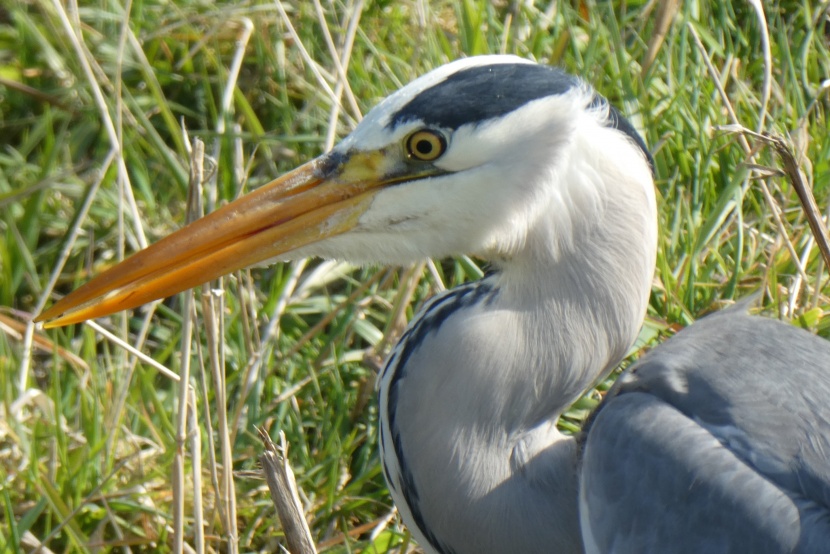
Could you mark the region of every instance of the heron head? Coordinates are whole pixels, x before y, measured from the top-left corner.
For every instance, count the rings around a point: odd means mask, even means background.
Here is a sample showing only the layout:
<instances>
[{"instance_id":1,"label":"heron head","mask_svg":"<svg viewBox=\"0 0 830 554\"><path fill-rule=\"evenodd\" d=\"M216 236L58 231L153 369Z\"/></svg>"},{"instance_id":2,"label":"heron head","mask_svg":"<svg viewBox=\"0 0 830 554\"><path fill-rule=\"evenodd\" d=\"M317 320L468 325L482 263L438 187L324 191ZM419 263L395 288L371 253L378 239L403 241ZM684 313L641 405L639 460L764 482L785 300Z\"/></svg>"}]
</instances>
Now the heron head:
<instances>
[{"instance_id":1,"label":"heron head","mask_svg":"<svg viewBox=\"0 0 830 554\"><path fill-rule=\"evenodd\" d=\"M64 325L134 307L173 294L244 267L272 260L318 256L376 263L404 263L417 259L465 253L508 259L523 248L541 219L549 227L544 236L566 243L574 220L588 215L603 203L603 164L618 168L620 161L608 165L608 148L614 149L650 181L643 142L586 84L562 71L510 56L483 56L456 61L432 71L386 98L333 150L187 226L96 277L37 317L49 326Z\"/></svg>"}]
</instances>

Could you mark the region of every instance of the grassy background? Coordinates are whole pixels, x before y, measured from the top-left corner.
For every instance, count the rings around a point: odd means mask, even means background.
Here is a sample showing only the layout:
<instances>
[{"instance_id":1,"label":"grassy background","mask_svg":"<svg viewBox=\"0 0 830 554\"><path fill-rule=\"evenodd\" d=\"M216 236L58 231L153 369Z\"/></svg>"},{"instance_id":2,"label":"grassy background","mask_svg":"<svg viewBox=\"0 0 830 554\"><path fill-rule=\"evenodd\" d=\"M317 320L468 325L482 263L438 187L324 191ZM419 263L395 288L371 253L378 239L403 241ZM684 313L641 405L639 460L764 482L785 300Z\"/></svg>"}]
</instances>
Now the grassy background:
<instances>
[{"instance_id":1,"label":"grassy background","mask_svg":"<svg viewBox=\"0 0 830 554\"><path fill-rule=\"evenodd\" d=\"M255 428L285 432L314 538L330 552L384 551L412 548L385 489L377 455L374 380L377 366L419 304L432 293L480 275L479 262L462 257L393 270L315 261L245 271L223 280L224 295L209 295L218 307L205 310L199 293L192 356L182 356L184 299L179 298L97 323L178 375L190 358L201 458L187 454L185 495L174 495L171 480L176 443L177 383L148 362L140 361L88 324L43 332L27 324L39 309L119 258L183 225L186 211L188 168L187 136L205 141L210 162L204 196L209 209L322 152L334 137L342 137L379 99L421 73L462 55L507 52L559 65L585 77L634 121L654 151L662 233L651 306L642 341L646 346L732 299L761 289L769 310L828 337L826 273L793 190L776 172L779 160L760 143L718 130L734 120L788 137L824 211L830 186L830 139L827 132L830 25L828 2L788 1L765 5L768 35L750 5L738 2L650 2L365 1L284 2L281 7L269 1L218 2L142 0L85 2L80 6L37 0L9 0L0 7L0 521L0 551L27 551L40 541L54 552L168 551L174 543L173 505L183 502L185 542L195 545L193 505L204 515L207 551L235 551L228 539L231 518L238 527L238 551L272 551L283 540L266 487L255 471L262 446ZM573 431L599 396L594 391L568 413L561 426ZM236 489L234 510L215 483L232 464ZM229 429L231 459L221 457L222 425ZM665 42L658 41L662 9L669 13ZM217 346L206 322L222 325ZM762 39L770 41L771 65L764 62ZM768 105L764 101L765 71L770 70ZM225 371L210 372L211 359ZM349 81L345 88L336 58Z\"/></svg>"}]
</instances>

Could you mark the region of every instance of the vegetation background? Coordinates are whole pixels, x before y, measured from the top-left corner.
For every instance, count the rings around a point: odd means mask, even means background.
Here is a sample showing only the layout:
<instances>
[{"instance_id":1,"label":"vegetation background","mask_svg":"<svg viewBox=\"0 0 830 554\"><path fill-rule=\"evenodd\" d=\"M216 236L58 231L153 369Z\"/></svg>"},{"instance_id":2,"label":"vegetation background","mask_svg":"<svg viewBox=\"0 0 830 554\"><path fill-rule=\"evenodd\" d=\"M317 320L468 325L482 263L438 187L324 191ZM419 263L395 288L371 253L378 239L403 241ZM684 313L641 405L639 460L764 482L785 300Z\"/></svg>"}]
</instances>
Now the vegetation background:
<instances>
[{"instance_id":1,"label":"vegetation background","mask_svg":"<svg viewBox=\"0 0 830 554\"><path fill-rule=\"evenodd\" d=\"M726 302L760 289L769 313L829 336L827 276L795 195L773 152L756 138L728 132L736 124L786 137L823 210L829 205L830 161L827 114L830 105L830 2L810 0L770 2L642 1L328 0L298 1L108 0L86 1L6 0L0 10L0 552L45 552L170 551L181 536L187 551L274 552L284 539L256 461L263 448L256 428L286 436L312 534L324 552L395 552L414 548L392 507L379 467L374 379L378 365L420 303L436 291L479 276L481 262L467 258L424 262L405 268L357 268L344 263L308 261L243 271L197 292L189 319L187 294L97 322L44 332L29 322L45 306L129 253L183 225L187 211L189 142L204 140L208 157L203 200L208 210L322 152L385 95L428 70L460 56L505 52L564 67L591 82L634 122L654 152L662 234L648 321L633 355ZM561 427L574 432L608 383L589 394L562 419ZM189 396L195 409L179 457L180 398ZM191 389L181 388L172 376L189 370Z\"/></svg>"}]
</instances>

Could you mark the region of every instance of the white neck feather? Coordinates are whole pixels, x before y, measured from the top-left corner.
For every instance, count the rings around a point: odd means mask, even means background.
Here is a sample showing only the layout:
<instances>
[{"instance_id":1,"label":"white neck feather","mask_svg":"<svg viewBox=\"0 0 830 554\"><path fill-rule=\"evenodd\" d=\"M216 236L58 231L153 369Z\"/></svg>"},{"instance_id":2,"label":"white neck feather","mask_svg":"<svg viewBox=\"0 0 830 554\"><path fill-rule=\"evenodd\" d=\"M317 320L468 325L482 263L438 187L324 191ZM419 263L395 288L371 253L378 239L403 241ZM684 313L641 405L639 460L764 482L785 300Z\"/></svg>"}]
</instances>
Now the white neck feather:
<instances>
[{"instance_id":1,"label":"white neck feather","mask_svg":"<svg viewBox=\"0 0 830 554\"><path fill-rule=\"evenodd\" d=\"M401 479L401 470L388 445L395 441L394 430L407 441L402 444L406 465L418 492L418 509L436 537L456 537L451 547L456 552L554 551L581 552L577 506L576 448L573 440L560 434L555 425L561 413L616 365L636 338L648 302L656 251L656 209L650 170L633 145L621 146L624 134L597 125L576 129L556 176L564 184L538 214L522 239L491 243L501 271L486 279L496 292L489 301L454 312L408 359L409 370L396 393L395 430L384 429L385 457L393 479ZM381 410L388 410L391 380L387 373L381 385ZM403 484L392 494L408 522L414 520L402 495ZM521 534L518 529L534 528L534 534ZM427 539L413 529L424 547Z\"/></svg>"}]
</instances>

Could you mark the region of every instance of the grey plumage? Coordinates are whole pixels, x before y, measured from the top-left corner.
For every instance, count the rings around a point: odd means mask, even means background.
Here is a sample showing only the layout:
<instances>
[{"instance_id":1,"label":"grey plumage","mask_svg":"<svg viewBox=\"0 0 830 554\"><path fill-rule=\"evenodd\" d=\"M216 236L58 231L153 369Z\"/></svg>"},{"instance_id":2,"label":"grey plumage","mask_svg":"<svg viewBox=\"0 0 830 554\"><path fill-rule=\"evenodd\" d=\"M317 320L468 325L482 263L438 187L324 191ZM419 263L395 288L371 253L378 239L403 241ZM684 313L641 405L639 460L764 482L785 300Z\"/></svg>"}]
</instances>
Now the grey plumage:
<instances>
[{"instance_id":1,"label":"grey plumage","mask_svg":"<svg viewBox=\"0 0 830 554\"><path fill-rule=\"evenodd\" d=\"M465 253L491 260L494 270L483 279L434 296L411 322L379 378L380 437L384 475L404 521L425 550L444 554L523 553L816 553L830 550L830 343L782 323L746 315L738 308L706 318L656 349L620 378L578 439L557 430L558 417L617 365L637 336L648 303L657 250L656 209L651 156L634 127L580 79L509 56L489 56L456 61L427 74L384 100L333 150L152 246L64 298L40 317L63 325L127 308L268 258L326 257L388 264Z\"/></svg>"},{"instance_id":2,"label":"grey plumage","mask_svg":"<svg viewBox=\"0 0 830 554\"><path fill-rule=\"evenodd\" d=\"M584 432L587 436L582 464L582 501L598 552L744 553L830 552L830 343L787 324L732 310L708 316L649 353L616 383Z\"/></svg>"},{"instance_id":3,"label":"grey plumage","mask_svg":"<svg viewBox=\"0 0 830 554\"><path fill-rule=\"evenodd\" d=\"M585 233L545 268L546 253L535 252L534 268L525 266L521 279L503 279L504 264L482 281L452 290L431 300L410 325L388 362L381 379L382 439L385 476L405 518L420 541L437 552L575 552L660 553L711 552L820 552L828 544L830 464L821 454L830 435L830 344L788 325L745 315L740 308L710 317L659 348L620 379L577 442L555 432L557 416L575 396L608 371L632 336L603 333L616 328L613 303L638 296L626 284L642 283L640 258L649 252L630 248L648 227L632 225L618 231L630 242L616 243L613 229L619 211L604 213L607 235L588 224ZM459 128L466 117L479 127L482 117L503 118L533 97L565 94L584 85L538 66L506 66L469 68L418 94L393 117L389 125L419 117L426 123ZM634 128L612 108L607 125L623 134L652 161ZM491 383L485 368L495 360L520 383ZM549 371L557 383L549 396L522 387L526 380L539 386ZM482 84L498 75L518 73L532 77L523 90L521 80L503 80L495 87ZM518 308L501 295L535 296L540 304ZM617 354L594 358L583 349L599 348L610 340ZM609 204L626 197L624 179L607 192ZM617 257L606 267L602 261L615 244ZM582 533L577 533L577 503L581 504ZM545 330L537 335L526 327L528 322ZM531 276L541 268L549 282ZM544 76L556 75L545 92ZM500 455L510 459L507 469L498 462ZM478 434L468 446L463 437ZM491 318L483 328L475 321ZM786 373L788 363L800 366Z\"/></svg>"}]
</instances>

